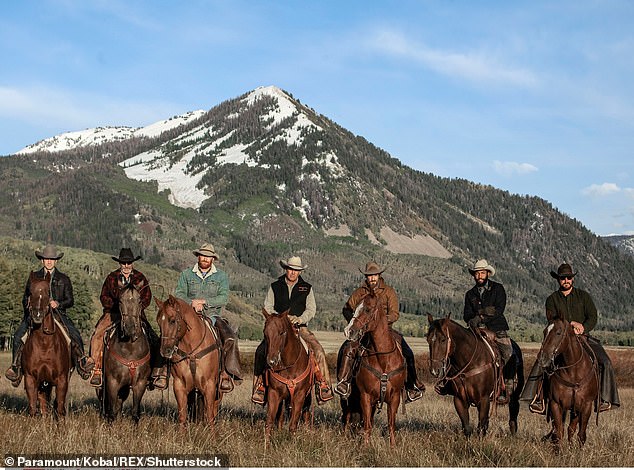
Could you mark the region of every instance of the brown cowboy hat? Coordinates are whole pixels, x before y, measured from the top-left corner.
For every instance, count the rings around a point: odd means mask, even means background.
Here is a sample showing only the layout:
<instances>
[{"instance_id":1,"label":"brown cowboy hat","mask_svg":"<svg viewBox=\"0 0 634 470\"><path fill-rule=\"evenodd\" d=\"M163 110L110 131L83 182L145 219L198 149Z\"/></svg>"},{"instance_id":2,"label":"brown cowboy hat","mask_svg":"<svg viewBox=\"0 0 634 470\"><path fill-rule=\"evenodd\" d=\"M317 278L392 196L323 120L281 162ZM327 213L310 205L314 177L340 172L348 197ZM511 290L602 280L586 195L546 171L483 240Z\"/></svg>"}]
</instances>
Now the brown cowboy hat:
<instances>
[{"instance_id":1,"label":"brown cowboy hat","mask_svg":"<svg viewBox=\"0 0 634 470\"><path fill-rule=\"evenodd\" d=\"M365 269L363 269L359 268L360 272L367 276L370 275L378 275L382 274L385 270L387 268L381 268L376 262L372 261L371 261L367 263L366 262Z\"/></svg>"},{"instance_id":2,"label":"brown cowboy hat","mask_svg":"<svg viewBox=\"0 0 634 470\"><path fill-rule=\"evenodd\" d=\"M308 265L303 265L300 256L292 256L286 260L280 260L280 265L285 269L291 269L297 271L302 271L306 269Z\"/></svg>"},{"instance_id":3,"label":"brown cowboy hat","mask_svg":"<svg viewBox=\"0 0 634 470\"><path fill-rule=\"evenodd\" d=\"M121 264L130 264L142 258L141 256L134 256L132 250L129 248L122 248L119 253L119 257L112 257L113 260Z\"/></svg>"},{"instance_id":4,"label":"brown cowboy hat","mask_svg":"<svg viewBox=\"0 0 634 470\"><path fill-rule=\"evenodd\" d=\"M194 255L198 257L199 256L203 256L215 258L217 261L219 258L215 250L213 245L210 243L203 243L200 248L194 251L193 252Z\"/></svg>"},{"instance_id":5,"label":"brown cowboy hat","mask_svg":"<svg viewBox=\"0 0 634 470\"><path fill-rule=\"evenodd\" d=\"M474 264L473 268L468 268L469 271L472 276L476 271L481 271L485 270L489 272L491 277L495 275L495 271L494 267L489 264L486 259L480 259Z\"/></svg>"},{"instance_id":6,"label":"brown cowboy hat","mask_svg":"<svg viewBox=\"0 0 634 470\"><path fill-rule=\"evenodd\" d=\"M41 260L45 259L58 260L65 256L63 252L58 253L57 248L53 244L47 244L41 251L35 250L35 256Z\"/></svg>"},{"instance_id":7,"label":"brown cowboy hat","mask_svg":"<svg viewBox=\"0 0 634 470\"><path fill-rule=\"evenodd\" d=\"M558 279L562 276L567 276L574 277L577 273L573 272L573 270L570 264L566 263L563 263L558 267L557 272L553 271L549 272L553 278Z\"/></svg>"}]
</instances>

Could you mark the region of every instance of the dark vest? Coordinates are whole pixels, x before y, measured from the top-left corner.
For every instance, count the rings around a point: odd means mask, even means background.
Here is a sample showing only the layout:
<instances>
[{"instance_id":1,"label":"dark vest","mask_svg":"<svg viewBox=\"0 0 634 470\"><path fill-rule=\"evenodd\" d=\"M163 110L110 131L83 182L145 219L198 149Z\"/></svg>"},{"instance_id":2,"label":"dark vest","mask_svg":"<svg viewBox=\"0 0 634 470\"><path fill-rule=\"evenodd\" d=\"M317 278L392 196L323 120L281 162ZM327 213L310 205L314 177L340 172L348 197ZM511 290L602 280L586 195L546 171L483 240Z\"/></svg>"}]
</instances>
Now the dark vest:
<instances>
[{"instance_id":1,"label":"dark vest","mask_svg":"<svg viewBox=\"0 0 634 470\"><path fill-rule=\"evenodd\" d=\"M298 280L291 292L290 299L288 293L288 287L285 280L285 276L283 275L270 285L274 294L274 307L275 311L280 313L290 309L290 315L301 316L305 310L307 297L310 292L312 286L303 280L301 276L298 277Z\"/></svg>"}]
</instances>

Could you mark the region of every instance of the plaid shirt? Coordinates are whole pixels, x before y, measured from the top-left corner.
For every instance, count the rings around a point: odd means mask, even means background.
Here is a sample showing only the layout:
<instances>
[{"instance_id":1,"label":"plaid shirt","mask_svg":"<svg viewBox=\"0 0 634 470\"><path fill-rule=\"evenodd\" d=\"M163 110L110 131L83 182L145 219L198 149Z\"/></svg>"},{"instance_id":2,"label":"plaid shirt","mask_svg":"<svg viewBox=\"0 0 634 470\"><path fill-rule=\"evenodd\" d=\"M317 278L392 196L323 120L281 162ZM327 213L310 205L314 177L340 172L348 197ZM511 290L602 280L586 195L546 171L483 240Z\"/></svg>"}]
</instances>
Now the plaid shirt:
<instances>
[{"instance_id":1,"label":"plaid shirt","mask_svg":"<svg viewBox=\"0 0 634 470\"><path fill-rule=\"evenodd\" d=\"M103 307L103 312L119 317L119 296L120 294L119 281L125 282L124 278L119 269L110 273L105 280L101 290L100 300ZM142 311L150 305L152 295L147 278L139 271L133 269L130 275L128 282L134 285L140 282L144 288L140 291Z\"/></svg>"}]
</instances>

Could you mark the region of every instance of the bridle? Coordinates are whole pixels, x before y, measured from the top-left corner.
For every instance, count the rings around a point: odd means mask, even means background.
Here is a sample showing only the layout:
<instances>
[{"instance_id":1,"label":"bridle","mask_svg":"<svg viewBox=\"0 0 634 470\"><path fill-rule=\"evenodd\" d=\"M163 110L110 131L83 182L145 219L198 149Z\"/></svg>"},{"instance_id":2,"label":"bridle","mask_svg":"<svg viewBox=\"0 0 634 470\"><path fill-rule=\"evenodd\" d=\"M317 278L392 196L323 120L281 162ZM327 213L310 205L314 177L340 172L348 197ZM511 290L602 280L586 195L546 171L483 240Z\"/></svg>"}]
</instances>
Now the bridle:
<instances>
[{"instance_id":1,"label":"bridle","mask_svg":"<svg viewBox=\"0 0 634 470\"><path fill-rule=\"evenodd\" d=\"M442 324L439 330L442 335L447 338L447 344L443 359L433 359L430 353L430 365L432 370L434 363L440 363L442 373L438 379L439 381L446 380L453 380L462 375L466 377L478 374L488 368L488 364L486 367L478 367L470 371L466 375L465 373L473 361L479 348L479 342L475 334L472 330L469 330L475 338L475 346L471 357L465 365L452 376L447 376L452 367L451 360L453 341L449 329L449 322L447 322L446 333L443 331Z\"/></svg>"},{"instance_id":2,"label":"bridle","mask_svg":"<svg viewBox=\"0 0 634 470\"><path fill-rule=\"evenodd\" d=\"M287 327L277 335L285 337L281 341L282 345L277 352L277 357L273 365L269 364L269 368L274 372L278 373L291 368L296 364L300 357L303 346L300 343L298 350L298 352L295 358L290 364L286 365L283 360L282 356L282 352L285 348L289 339L288 340L288 336L289 328ZM282 367L276 367L280 365L281 363ZM291 328L295 328L292 325L291 323Z\"/></svg>"}]
</instances>

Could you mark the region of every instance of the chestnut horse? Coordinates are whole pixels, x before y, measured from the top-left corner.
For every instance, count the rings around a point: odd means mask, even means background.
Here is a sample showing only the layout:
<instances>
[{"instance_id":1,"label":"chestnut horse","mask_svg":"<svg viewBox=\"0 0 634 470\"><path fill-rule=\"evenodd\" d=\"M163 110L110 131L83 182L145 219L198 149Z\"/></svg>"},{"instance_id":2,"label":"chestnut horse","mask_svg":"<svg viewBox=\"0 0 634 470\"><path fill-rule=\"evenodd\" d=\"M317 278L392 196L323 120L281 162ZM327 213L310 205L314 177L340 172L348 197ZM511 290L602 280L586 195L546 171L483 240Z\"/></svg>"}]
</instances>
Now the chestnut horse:
<instances>
[{"instance_id":1,"label":"chestnut horse","mask_svg":"<svg viewBox=\"0 0 634 470\"><path fill-rule=\"evenodd\" d=\"M406 367L405 360L399 348L393 332L389 328L386 315L377 308L378 298L370 293L357 308L354 315L345 330L347 338L359 349L360 367L351 384L353 390L347 400L342 400L342 420L345 430L350 423L351 415L360 409L364 430L364 442L368 445L376 411L381 410L383 403L387 403L387 416L390 446L395 447L395 427L396 417L406 377ZM365 347L360 340L368 334L370 346Z\"/></svg>"},{"instance_id":2,"label":"chestnut horse","mask_svg":"<svg viewBox=\"0 0 634 470\"><path fill-rule=\"evenodd\" d=\"M568 440L572 441L574 434L579 426L578 441L582 447L586 440L586 429L592 413L593 402L598 405L599 387L599 376L596 360L591 354L589 346L583 346L581 337L575 334L573 328L567 320L555 319L546 329L546 335L537 358L538 362L549 377L549 392L550 410L553 421L554 429L551 440L558 448L563 435L563 427L566 412L570 410L570 420L568 428Z\"/></svg>"},{"instance_id":3,"label":"chestnut horse","mask_svg":"<svg viewBox=\"0 0 634 470\"><path fill-rule=\"evenodd\" d=\"M288 317L288 311L278 314L268 314L265 310L261 310L265 318L264 335L267 349L265 378L267 385L266 391L267 413L265 428L265 445L268 445L273 426L276 422L279 430L283 427L284 419L284 402L290 410L289 429L291 433L295 433L301 414L306 422L310 420L311 391L313 382L313 361L309 354L300 340L299 333L293 326Z\"/></svg>"},{"instance_id":4,"label":"chestnut horse","mask_svg":"<svg viewBox=\"0 0 634 470\"><path fill-rule=\"evenodd\" d=\"M24 373L25 388L29 404L29 415L36 416L38 400L41 414L46 416L53 386L56 389L54 407L56 417L64 417L66 413L66 396L68 389L71 365L71 356L69 342L59 323L54 318L52 310L49 305L50 299L50 275L40 279L33 271L30 275L30 296L27 302L27 307L31 329L24 346L22 357L22 369Z\"/></svg>"},{"instance_id":5,"label":"chestnut horse","mask_svg":"<svg viewBox=\"0 0 634 470\"><path fill-rule=\"evenodd\" d=\"M476 430L478 434L484 436L488 429L491 408L490 402L496 398L500 380L500 372L496 365L491 351L483 338L472 330L462 326L450 319L450 314L446 318L435 320L428 314L429 327L427 337L429 348L430 374L439 380L437 386L442 384L446 393L453 395L455 409L461 421L463 433L468 437L473 433L473 427L469 421L469 408L474 405L478 411L478 424ZM512 341L513 355L506 366L514 369L516 383L509 401L509 426L511 434L517 433L517 419L520 407L519 396L524 384L522 352L516 342Z\"/></svg>"},{"instance_id":6,"label":"chestnut horse","mask_svg":"<svg viewBox=\"0 0 634 470\"><path fill-rule=\"evenodd\" d=\"M139 422L140 414L140 404L148 383L151 371L150 358L150 346L147 336L142 327L142 309L140 291L144 284L140 282L136 285L129 284L125 286L120 282L119 309L121 316L120 321L116 323L114 334L107 338L104 355L104 388L102 392L103 407L105 415L110 422L116 418L120 417L123 403L127 398L131 389L133 394L132 417L135 422Z\"/></svg>"},{"instance_id":7,"label":"chestnut horse","mask_svg":"<svg viewBox=\"0 0 634 470\"><path fill-rule=\"evenodd\" d=\"M222 349L219 338L202 315L197 314L191 305L182 300L170 295L164 303L155 298L158 307L157 322L160 329L161 339L160 354L171 362L171 374L173 382L173 388L178 408L178 421L183 428L188 417L188 406L198 402L198 397L202 397L204 409L204 417L208 424L213 428L222 396L218 386L220 374L221 353Z\"/></svg>"}]
</instances>

